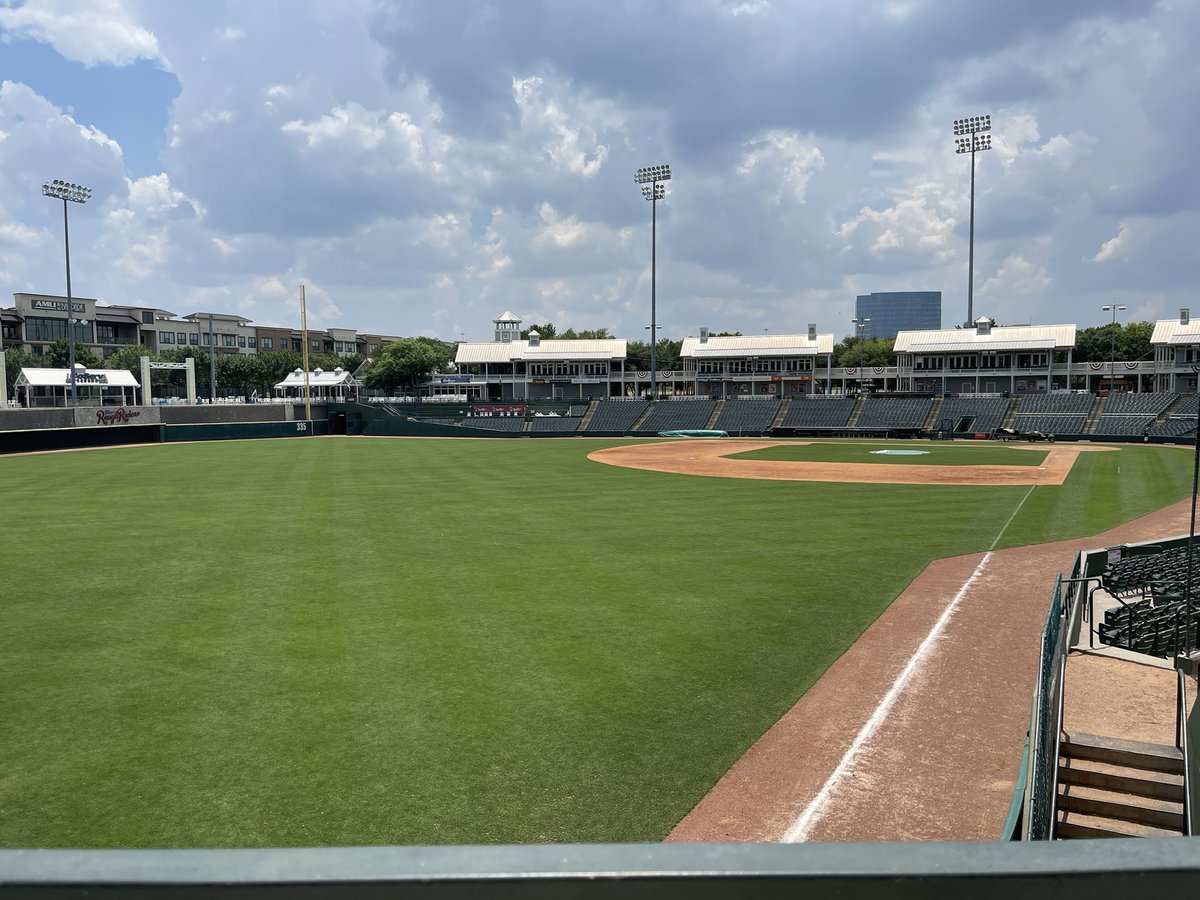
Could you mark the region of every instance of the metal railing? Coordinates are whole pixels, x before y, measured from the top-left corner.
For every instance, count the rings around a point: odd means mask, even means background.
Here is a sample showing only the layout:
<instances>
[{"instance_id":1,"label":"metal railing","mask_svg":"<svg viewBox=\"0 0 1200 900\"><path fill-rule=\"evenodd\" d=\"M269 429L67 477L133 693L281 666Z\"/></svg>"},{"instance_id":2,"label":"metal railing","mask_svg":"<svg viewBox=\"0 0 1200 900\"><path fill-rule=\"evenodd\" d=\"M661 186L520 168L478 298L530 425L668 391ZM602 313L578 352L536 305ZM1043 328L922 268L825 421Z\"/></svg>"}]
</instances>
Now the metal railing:
<instances>
[{"instance_id":1,"label":"metal railing","mask_svg":"<svg viewBox=\"0 0 1200 900\"><path fill-rule=\"evenodd\" d=\"M1038 676L1031 708L1029 768L1026 777L1027 791L1023 839L1027 841L1050 840L1053 832L1054 792L1057 775L1065 653L1063 637L1064 613L1061 575L1056 582L1040 643Z\"/></svg>"}]
</instances>

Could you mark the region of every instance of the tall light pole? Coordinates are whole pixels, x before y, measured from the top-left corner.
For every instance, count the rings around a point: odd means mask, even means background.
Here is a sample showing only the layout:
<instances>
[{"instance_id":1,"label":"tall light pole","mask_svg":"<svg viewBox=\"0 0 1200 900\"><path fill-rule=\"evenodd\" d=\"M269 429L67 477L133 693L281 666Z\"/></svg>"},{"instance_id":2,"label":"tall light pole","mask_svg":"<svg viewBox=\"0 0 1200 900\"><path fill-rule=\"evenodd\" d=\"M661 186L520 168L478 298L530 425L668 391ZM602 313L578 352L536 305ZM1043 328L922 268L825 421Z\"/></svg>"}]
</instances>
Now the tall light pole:
<instances>
[{"instance_id":1,"label":"tall light pole","mask_svg":"<svg viewBox=\"0 0 1200 900\"><path fill-rule=\"evenodd\" d=\"M69 376L71 391L71 406L75 408L78 404L76 372L75 367L75 344L74 337L75 313L72 296L69 248L68 202L86 203L92 192L88 187L56 179L43 184L42 192L46 196L63 200L64 242L66 263L67 331L69 354Z\"/></svg>"},{"instance_id":2,"label":"tall light pole","mask_svg":"<svg viewBox=\"0 0 1200 900\"><path fill-rule=\"evenodd\" d=\"M953 126L956 137L956 153L960 154L971 153L970 217L969 238L968 291L967 327L974 325L973 308L973 259L975 204L975 153L991 149L991 135L987 133L991 130L990 115L984 115L955 120Z\"/></svg>"},{"instance_id":3,"label":"tall light pole","mask_svg":"<svg viewBox=\"0 0 1200 900\"><path fill-rule=\"evenodd\" d=\"M865 353L864 340L865 330L867 326L872 320L868 317L859 316L850 320L857 327L859 334L859 350L860 360L859 364L860 372L860 393L865 393L864 383L865 369Z\"/></svg>"},{"instance_id":4,"label":"tall light pole","mask_svg":"<svg viewBox=\"0 0 1200 900\"><path fill-rule=\"evenodd\" d=\"M1112 311L1111 345L1110 350L1110 375L1109 394L1111 395L1114 389L1115 358L1116 342L1116 316L1118 311L1126 311L1126 305L1102 305L1102 311Z\"/></svg>"},{"instance_id":5,"label":"tall light pole","mask_svg":"<svg viewBox=\"0 0 1200 900\"><path fill-rule=\"evenodd\" d=\"M656 207L657 201L665 198L665 186L664 182L671 179L670 166L666 164L640 168L635 173L635 183L641 185L642 194L652 205L652 262L651 295L651 323L649 327L651 334L650 358L651 366L651 399L657 399L657 366L656 349L657 337L656 308Z\"/></svg>"}]
</instances>

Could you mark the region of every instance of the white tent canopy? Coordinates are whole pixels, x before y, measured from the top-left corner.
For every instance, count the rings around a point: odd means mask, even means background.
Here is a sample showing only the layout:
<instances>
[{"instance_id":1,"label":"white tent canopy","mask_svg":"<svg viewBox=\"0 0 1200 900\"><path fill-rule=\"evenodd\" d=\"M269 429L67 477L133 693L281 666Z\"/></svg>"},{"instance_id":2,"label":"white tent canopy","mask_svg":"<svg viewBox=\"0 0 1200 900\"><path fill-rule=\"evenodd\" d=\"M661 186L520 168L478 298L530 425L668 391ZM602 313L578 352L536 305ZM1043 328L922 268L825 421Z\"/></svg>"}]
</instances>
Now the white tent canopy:
<instances>
[{"instance_id":1,"label":"white tent canopy","mask_svg":"<svg viewBox=\"0 0 1200 900\"><path fill-rule=\"evenodd\" d=\"M133 373L124 369L88 369L77 363L75 376L76 390L81 402L90 405L100 405L106 400L116 400L123 404L135 403L140 385ZM19 404L27 406L42 405L59 405L58 398L61 393L63 406L68 405L71 392L71 376L69 368L22 368L17 377L14 386L15 397Z\"/></svg>"},{"instance_id":2,"label":"white tent canopy","mask_svg":"<svg viewBox=\"0 0 1200 900\"><path fill-rule=\"evenodd\" d=\"M330 373L319 368L308 374L308 383L313 397L320 398L339 397L344 398L349 395L356 394L360 383L353 376L351 372L338 367ZM286 378L275 385L275 391L282 396L293 396L300 397L304 396L305 374L302 369L298 368L288 374Z\"/></svg>"}]
</instances>

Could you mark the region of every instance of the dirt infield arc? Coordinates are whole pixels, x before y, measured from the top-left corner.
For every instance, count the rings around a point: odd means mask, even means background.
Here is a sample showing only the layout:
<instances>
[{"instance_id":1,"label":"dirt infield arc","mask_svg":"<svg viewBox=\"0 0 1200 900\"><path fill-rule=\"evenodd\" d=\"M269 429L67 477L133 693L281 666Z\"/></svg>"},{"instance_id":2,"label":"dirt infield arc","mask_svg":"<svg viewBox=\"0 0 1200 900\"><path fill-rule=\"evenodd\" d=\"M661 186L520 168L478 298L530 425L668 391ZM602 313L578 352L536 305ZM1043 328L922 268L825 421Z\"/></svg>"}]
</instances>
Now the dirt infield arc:
<instances>
[{"instance_id":1,"label":"dirt infield arc","mask_svg":"<svg viewBox=\"0 0 1200 900\"><path fill-rule=\"evenodd\" d=\"M589 453L589 459L611 465L670 473L730 478L855 483L1009 486L1030 485L1062 485L1080 452L1111 450L1106 447L1086 447L1074 445L1028 448L1048 452L1041 466L967 465L919 465L736 459L730 455L775 446L793 446L807 442L763 440L721 440L717 439L638 444L607 448Z\"/></svg>"}]
</instances>

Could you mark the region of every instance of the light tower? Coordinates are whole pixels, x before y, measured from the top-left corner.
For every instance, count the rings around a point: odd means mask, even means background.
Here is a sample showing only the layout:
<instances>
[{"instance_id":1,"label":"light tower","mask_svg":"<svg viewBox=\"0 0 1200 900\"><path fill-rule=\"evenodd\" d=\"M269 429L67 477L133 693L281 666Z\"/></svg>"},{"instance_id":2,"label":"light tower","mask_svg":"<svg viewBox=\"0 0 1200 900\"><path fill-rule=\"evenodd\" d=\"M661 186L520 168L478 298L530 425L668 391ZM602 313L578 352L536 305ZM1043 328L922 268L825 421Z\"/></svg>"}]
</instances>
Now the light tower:
<instances>
[{"instance_id":1,"label":"light tower","mask_svg":"<svg viewBox=\"0 0 1200 900\"><path fill-rule=\"evenodd\" d=\"M983 115L955 120L953 126L956 137L956 153L960 154L971 153L970 223L969 230L968 297L967 319L966 326L971 328L974 324L973 307L973 260L975 205L975 153L991 149L991 131L990 115Z\"/></svg>"},{"instance_id":2,"label":"light tower","mask_svg":"<svg viewBox=\"0 0 1200 900\"><path fill-rule=\"evenodd\" d=\"M86 203L92 192L90 188L58 179L43 184L42 192L46 196L63 200L64 241L66 264L67 329L69 357L69 376L71 392L71 406L76 407L78 403L75 363L75 351L74 328L77 323L72 296L69 245L68 202Z\"/></svg>"},{"instance_id":3,"label":"light tower","mask_svg":"<svg viewBox=\"0 0 1200 900\"><path fill-rule=\"evenodd\" d=\"M642 194L652 205L652 257L651 290L651 321L649 327L650 334L651 398L657 400L657 367L656 348L658 328L656 318L656 202L665 198L665 182L671 179L670 165L662 165L639 168L635 174L635 183L641 185Z\"/></svg>"}]
</instances>

